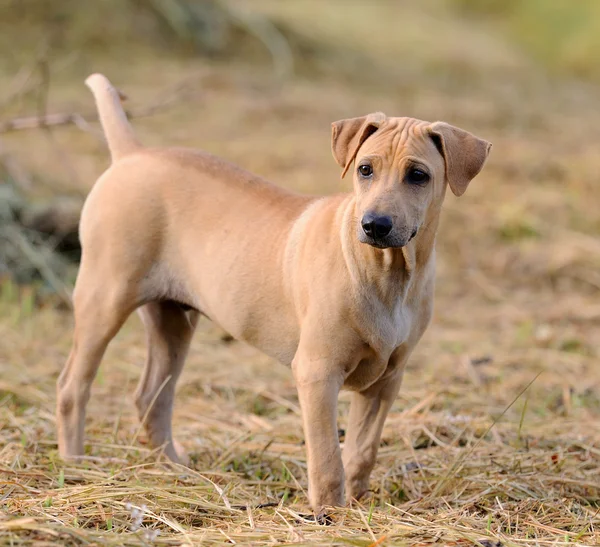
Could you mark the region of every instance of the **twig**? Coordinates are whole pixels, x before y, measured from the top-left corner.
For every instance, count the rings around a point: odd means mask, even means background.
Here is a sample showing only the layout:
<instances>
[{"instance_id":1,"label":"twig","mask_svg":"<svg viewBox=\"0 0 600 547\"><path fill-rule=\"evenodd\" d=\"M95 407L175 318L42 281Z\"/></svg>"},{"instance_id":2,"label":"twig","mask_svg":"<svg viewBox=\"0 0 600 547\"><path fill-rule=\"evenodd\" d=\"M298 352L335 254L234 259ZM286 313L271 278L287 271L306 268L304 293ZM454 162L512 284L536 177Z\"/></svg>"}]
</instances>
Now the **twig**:
<instances>
[{"instance_id":1,"label":"twig","mask_svg":"<svg viewBox=\"0 0 600 547\"><path fill-rule=\"evenodd\" d=\"M46 57L41 57L37 63L41 79L40 84L40 89L38 95L37 107L38 109L38 116L42 117L46 115L47 111L47 107L50 85L50 71L48 62Z\"/></svg>"},{"instance_id":2,"label":"twig","mask_svg":"<svg viewBox=\"0 0 600 547\"><path fill-rule=\"evenodd\" d=\"M38 115L43 118L47 113L47 107L51 81L50 67L46 55L39 58L38 65L40 73L41 83L38 98ZM59 144L54 137L51 126L44 126L45 133L55 151L60 157L61 163L69 173L70 177L73 181L77 181L79 178L77 171L66 152Z\"/></svg>"},{"instance_id":3,"label":"twig","mask_svg":"<svg viewBox=\"0 0 600 547\"><path fill-rule=\"evenodd\" d=\"M26 92L31 90L34 86L30 84L32 77L35 71L35 67L28 66L30 67L22 67L9 85L9 90L5 97L0 100L0 109L4 108L18 97ZM39 85L36 82L35 86Z\"/></svg>"},{"instance_id":4,"label":"twig","mask_svg":"<svg viewBox=\"0 0 600 547\"><path fill-rule=\"evenodd\" d=\"M256 505L231 505L231 509L247 510L250 509L261 509L274 507L278 507L281 503L281 501L279 502L272 502L260 503Z\"/></svg>"},{"instance_id":5,"label":"twig","mask_svg":"<svg viewBox=\"0 0 600 547\"><path fill-rule=\"evenodd\" d=\"M13 101L24 94L34 92L39 86L44 85L44 80L39 80L33 77L39 70L40 61L47 58L49 46L46 40L42 40L37 52L33 63L26 67L21 68L9 86L10 90L4 99L0 100L0 109L7 107Z\"/></svg>"},{"instance_id":6,"label":"twig","mask_svg":"<svg viewBox=\"0 0 600 547\"><path fill-rule=\"evenodd\" d=\"M96 112L91 112L83 114L72 112L70 113L56 113L14 118L0 123L0 134L24 130L39 129L50 127L70 125L74 125L83 130L89 131L89 122L94 122L99 120ZM147 117L172 106L181 96L177 94L174 94L135 111L125 111L129 119Z\"/></svg>"},{"instance_id":7,"label":"twig","mask_svg":"<svg viewBox=\"0 0 600 547\"><path fill-rule=\"evenodd\" d=\"M50 126L73 125L78 125L82 119L84 122L95 121L98 119L96 114L91 114L81 115L77 113L58 113L50 114L15 118L2 123L0 123L0 133L8 133L14 131L33 129L38 129Z\"/></svg>"}]
</instances>

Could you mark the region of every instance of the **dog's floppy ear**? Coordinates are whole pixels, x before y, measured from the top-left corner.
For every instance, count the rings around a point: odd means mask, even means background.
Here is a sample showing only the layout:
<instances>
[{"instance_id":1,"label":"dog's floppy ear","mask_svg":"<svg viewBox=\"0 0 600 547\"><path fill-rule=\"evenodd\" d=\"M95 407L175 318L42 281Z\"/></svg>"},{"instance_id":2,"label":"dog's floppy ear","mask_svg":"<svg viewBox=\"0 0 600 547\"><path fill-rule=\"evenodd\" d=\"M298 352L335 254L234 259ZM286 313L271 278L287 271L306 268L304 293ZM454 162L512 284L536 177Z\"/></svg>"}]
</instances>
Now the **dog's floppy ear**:
<instances>
[{"instance_id":1,"label":"dog's floppy ear","mask_svg":"<svg viewBox=\"0 0 600 547\"><path fill-rule=\"evenodd\" d=\"M366 139L374 133L386 119L385 114L378 112L361 117L342 120L332 123L332 139L331 143L333 156L338 164L343 168L342 177L343 178L354 160L359 149Z\"/></svg>"},{"instance_id":2,"label":"dog's floppy ear","mask_svg":"<svg viewBox=\"0 0 600 547\"><path fill-rule=\"evenodd\" d=\"M437 148L444 158L446 170L446 179L453 193L457 196L461 196L466 190L469 183L482 169L492 145L487 141L480 139L466 131L442 122L434 122L429 128L429 132Z\"/></svg>"}]
</instances>

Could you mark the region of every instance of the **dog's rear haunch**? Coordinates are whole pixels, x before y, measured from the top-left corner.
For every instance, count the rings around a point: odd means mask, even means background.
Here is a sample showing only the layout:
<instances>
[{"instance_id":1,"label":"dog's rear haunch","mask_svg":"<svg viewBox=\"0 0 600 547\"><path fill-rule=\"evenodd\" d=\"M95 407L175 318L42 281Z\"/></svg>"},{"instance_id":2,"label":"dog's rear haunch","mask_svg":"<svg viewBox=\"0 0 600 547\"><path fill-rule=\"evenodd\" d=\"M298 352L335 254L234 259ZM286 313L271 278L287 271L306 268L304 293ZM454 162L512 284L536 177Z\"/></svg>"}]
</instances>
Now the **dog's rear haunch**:
<instances>
[{"instance_id":1,"label":"dog's rear haunch","mask_svg":"<svg viewBox=\"0 0 600 547\"><path fill-rule=\"evenodd\" d=\"M142 148L120 105L119 94L104 76L95 74L86 81L94 93L113 162L91 190L83 210L80 231L83 254L74 294L75 331L72 350L58 382L57 424L60 453L65 459L83 454L85 409L92 383L106 347L133 310L139 311L148 335L148 359L134 399L153 446L162 447L172 461L187 462L185 453L172 436L172 410L176 383L182 369L198 317L202 313L232 334L291 367L297 384L308 453L309 497L315 512L361 496L368 490L370 472L374 466L384 420L399 390L406 361L428 325L432 314L435 258L435 237L446 186L460 196L485 164L491 144L463 130L441 122L431 123L404 117L387 117L381 112L332 124L332 155L344 171L353 174L352 193L316 198L292 193L205 152L179 148ZM339 445L336 422L338 393L343 387L353 392L343 452Z\"/></svg>"}]
</instances>

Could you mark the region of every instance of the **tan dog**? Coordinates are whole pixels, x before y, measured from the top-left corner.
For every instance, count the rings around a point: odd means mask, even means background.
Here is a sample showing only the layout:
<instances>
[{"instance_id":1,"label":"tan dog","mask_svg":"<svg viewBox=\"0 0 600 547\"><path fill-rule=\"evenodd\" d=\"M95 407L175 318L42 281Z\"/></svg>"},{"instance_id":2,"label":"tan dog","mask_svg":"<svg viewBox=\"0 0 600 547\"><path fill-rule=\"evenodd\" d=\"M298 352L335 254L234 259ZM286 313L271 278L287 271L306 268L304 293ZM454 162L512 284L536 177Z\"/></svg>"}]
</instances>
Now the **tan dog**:
<instances>
[{"instance_id":1,"label":"tan dog","mask_svg":"<svg viewBox=\"0 0 600 547\"><path fill-rule=\"evenodd\" d=\"M106 347L132 311L139 309L148 337L148 360L136 394L136 403L153 446L163 446L165 454L174 461L185 462L186 457L172 437L171 423L175 384L183 366L198 316L204 314L235 336L293 368L301 406L308 453L309 497L314 511L345 502L366 493L386 416L398 392L406 360L425 330L432 315L436 231L447 182L455 195L461 195L483 166L491 145L460 129L440 122L430 123L408 118L389 118L379 113L332 124L332 153L345 174L355 161L353 193L320 198L298 195L271 184L205 152L176 148L144 149L138 143L120 105L118 93L104 76L94 74L86 82L94 94L114 162L92 189L83 210L80 228L83 256L74 294L75 328L73 348L58 382L57 422L60 453L64 458L83 454L85 408L93 380ZM338 441L336 420L338 392L343 388L354 391L343 455Z\"/></svg>"}]
</instances>

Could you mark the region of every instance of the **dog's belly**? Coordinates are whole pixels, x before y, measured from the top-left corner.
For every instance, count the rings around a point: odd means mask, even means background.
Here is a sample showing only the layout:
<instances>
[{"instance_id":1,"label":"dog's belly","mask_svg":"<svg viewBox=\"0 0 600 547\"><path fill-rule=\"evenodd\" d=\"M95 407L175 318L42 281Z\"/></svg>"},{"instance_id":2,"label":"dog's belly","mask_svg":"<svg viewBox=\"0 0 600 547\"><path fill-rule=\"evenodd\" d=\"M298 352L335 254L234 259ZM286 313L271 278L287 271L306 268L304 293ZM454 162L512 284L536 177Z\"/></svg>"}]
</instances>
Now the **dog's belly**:
<instances>
[{"instance_id":1,"label":"dog's belly","mask_svg":"<svg viewBox=\"0 0 600 547\"><path fill-rule=\"evenodd\" d=\"M254 332L249 335L244 332L240 337L240 339L287 366L291 365L297 350L299 342L299 337L297 333L297 329L287 328L279 322L277 325L267 326L264 333L258 333Z\"/></svg>"},{"instance_id":2,"label":"dog's belly","mask_svg":"<svg viewBox=\"0 0 600 547\"><path fill-rule=\"evenodd\" d=\"M286 365L291 365L299 343L300 331L296 316L288 307L283 298L274 297L275 290L268 291L268 295L257 289L252 290L247 287L224 281L226 288L214 286L212 291L198 291L194 298L203 314L222 328L237 340L244 342Z\"/></svg>"},{"instance_id":3,"label":"dog's belly","mask_svg":"<svg viewBox=\"0 0 600 547\"><path fill-rule=\"evenodd\" d=\"M258 321L240 322L239 317L223 317L202 311L203 315L218 325L234 338L250 345L272 358L287 366L291 365L299 344L299 332L297 326L279 320L269 321L262 320L259 327Z\"/></svg>"},{"instance_id":4,"label":"dog's belly","mask_svg":"<svg viewBox=\"0 0 600 547\"><path fill-rule=\"evenodd\" d=\"M166 265L153 267L146 277L143 300L171 300L180 304L183 308L197 311L218 325L236 339L245 342L286 365L290 365L296 352L299 341L299 330L296 319L268 307L244 306L240 299L240 305L232 309L236 313L228 313L224 310L231 310L229 306L222 306L222 299L218 299L213 295L192 291L181 277L174 275Z\"/></svg>"}]
</instances>

